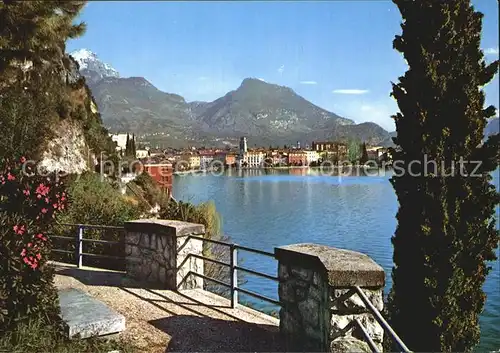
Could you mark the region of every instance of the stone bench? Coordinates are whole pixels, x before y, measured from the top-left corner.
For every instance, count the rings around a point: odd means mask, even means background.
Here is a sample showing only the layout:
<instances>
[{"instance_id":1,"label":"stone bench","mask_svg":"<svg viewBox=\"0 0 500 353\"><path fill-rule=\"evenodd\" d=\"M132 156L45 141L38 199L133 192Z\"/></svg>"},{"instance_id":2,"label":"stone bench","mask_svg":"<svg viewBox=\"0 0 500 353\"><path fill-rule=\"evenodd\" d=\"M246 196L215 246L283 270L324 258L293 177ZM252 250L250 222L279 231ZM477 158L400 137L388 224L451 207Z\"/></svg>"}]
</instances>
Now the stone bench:
<instances>
[{"instance_id":1,"label":"stone bench","mask_svg":"<svg viewBox=\"0 0 500 353\"><path fill-rule=\"evenodd\" d=\"M80 290L71 288L59 291L59 299L62 319L66 324L69 338L87 338L97 336L103 336L118 333L125 329L125 317L117 313L101 302Z\"/></svg>"}]
</instances>

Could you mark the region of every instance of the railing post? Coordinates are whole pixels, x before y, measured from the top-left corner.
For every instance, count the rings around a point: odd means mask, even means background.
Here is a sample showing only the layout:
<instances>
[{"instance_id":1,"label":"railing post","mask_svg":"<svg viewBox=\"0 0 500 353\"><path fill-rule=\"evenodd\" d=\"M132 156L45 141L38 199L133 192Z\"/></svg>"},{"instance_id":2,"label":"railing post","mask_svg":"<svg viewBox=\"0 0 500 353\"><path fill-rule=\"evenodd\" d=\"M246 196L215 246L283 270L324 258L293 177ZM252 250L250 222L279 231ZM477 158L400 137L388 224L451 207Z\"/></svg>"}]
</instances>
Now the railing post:
<instances>
[{"instance_id":1,"label":"railing post","mask_svg":"<svg viewBox=\"0 0 500 353\"><path fill-rule=\"evenodd\" d=\"M237 292L238 279L236 267L237 267L237 249L235 245L236 244L231 244L230 249L230 273L231 295L231 308L235 308L236 304L238 304L238 290Z\"/></svg>"},{"instance_id":2,"label":"railing post","mask_svg":"<svg viewBox=\"0 0 500 353\"><path fill-rule=\"evenodd\" d=\"M204 283L202 276L204 272L204 261L191 255L201 256L203 252L203 239L205 232L204 225L172 220L142 219L134 221L130 221L125 224L126 260L126 270L128 275L137 280L152 283L166 289L179 291L189 289L203 289Z\"/></svg>"},{"instance_id":3,"label":"railing post","mask_svg":"<svg viewBox=\"0 0 500 353\"><path fill-rule=\"evenodd\" d=\"M280 312L280 330L290 348L297 349L302 351L331 352L371 351L371 346L358 337L365 335L370 336L370 344L377 345L377 351L382 351L384 331L373 316L371 308L375 308L380 312L383 308L383 290L385 283L385 274L383 268L366 255L361 253L314 244L296 244L275 248L275 256L279 262L278 268L279 280L279 298L282 305ZM367 306L355 291L356 286L362 288L371 304ZM356 319L363 325L364 332L359 332ZM350 329L354 326L355 330Z\"/></svg>"},{"instance_id":4,"label":"railing post","mask_svg":"<svg viewBox=\"0 0 500 353\"><path fill-rule=\"evenodd\" d=\"M76 249L76 254L77 266L78 268L82 267L82 247L83 231L83 227L80 225L78 228L77 240Z\"/></svg>"}]
</instances>

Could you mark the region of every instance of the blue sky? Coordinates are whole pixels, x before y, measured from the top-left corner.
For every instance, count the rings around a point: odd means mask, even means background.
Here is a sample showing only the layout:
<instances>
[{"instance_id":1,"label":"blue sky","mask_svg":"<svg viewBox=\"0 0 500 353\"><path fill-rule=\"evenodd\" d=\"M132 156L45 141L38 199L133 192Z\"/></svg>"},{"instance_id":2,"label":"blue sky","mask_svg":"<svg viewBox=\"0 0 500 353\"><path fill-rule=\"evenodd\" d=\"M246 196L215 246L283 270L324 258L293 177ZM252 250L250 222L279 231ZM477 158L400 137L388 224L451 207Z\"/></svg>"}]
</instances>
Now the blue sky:
<instances>
[{"instance_id":1,"label":"blue sky","mask_svg":"<svg viewBox=\"0 0 500 353\"><path fill-rule=\"evenodd\" d=\"M87 23L88 29L84 37L68 42L67 52L87 47L120 72L123 77L143 76L161 90L182 95L187 100L211 101L238 87L245 77L254 77L273 83L289 86L302 96L321 107L359 122L374 121L389 130L395 130L391 117L397 110L397 105L390 97L391 83L407 70L402 56L391 47L394 35L400 33L400 13L391 1L273 2L89 2L80 18ZM475 7L484 13L482 46L488 53L487 60L498 59L498 0L474 0ZM486 87L488 103L498 106L499 82L498 77Z\"/></svg>"}]
</instances>

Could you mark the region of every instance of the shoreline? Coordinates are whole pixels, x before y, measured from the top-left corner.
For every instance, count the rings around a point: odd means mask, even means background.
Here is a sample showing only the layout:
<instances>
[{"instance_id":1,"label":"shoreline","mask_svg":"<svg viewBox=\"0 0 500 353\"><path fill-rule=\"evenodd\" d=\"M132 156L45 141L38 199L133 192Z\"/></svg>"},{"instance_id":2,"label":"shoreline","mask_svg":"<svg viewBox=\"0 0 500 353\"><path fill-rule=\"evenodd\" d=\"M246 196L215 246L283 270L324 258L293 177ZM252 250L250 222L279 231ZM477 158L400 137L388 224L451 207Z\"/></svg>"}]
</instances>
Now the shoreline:
<instances>
[{"instance_id":1,"label":"shoreline","mask_svg":"<svg viewBox=\"0 0 500 353\"><path fill-rule=\"evenodd\" d=\"M320 166L293 166L271 167L255 167L233 168L224 168L224 170L264 170L262 171L269 170L283 170L302 169L315 170L324 169L328 170L335 169L357 169L364 168L367 170L379 170L383 167L372 167L359 165L349 166L341 167L343 166L337 166L333 165L333 166L324 167ZM186 171L174 171L173 175L204 174L214 170L188 170Z\"/></svg>"}]
</instances>

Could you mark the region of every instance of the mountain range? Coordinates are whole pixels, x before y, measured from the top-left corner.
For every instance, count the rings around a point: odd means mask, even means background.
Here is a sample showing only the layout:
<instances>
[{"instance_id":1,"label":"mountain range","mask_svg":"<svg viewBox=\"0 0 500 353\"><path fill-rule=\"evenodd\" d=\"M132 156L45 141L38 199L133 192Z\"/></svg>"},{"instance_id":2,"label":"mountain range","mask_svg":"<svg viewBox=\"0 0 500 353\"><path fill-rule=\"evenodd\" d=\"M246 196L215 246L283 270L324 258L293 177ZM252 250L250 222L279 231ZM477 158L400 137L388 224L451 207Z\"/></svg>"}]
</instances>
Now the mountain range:
<instances>
[{"instance_id":1,"label":"mountain range","mask_svg":"<svg viewBox=\"0 0 500 353\"><path fill-rule=\"evenodd\" d=\"M143 77L133 77L123 78L112 66L101 61L96 54L86 49L82 49L70 54L79 64L80 73L85 77L99 108L103 122L112 132L129 132L137 134L145 139L176 147L195 143L202 144L235 143L240 136L247 136L251 144L264 145L290 144L297 141L308 142L328 139L341 140L357 139L374 145L391 146L393 133L387 131L375 123L367 122L360 124L314 105L288 87L271 84L255 78L245 78L239 87L212 102L187 102L182 96L161 91Z\"/></svg>"}]
</instances>

